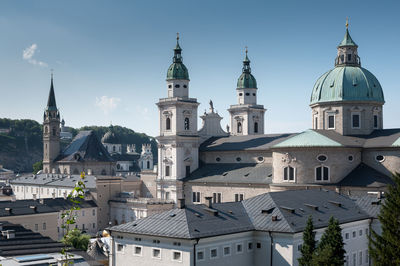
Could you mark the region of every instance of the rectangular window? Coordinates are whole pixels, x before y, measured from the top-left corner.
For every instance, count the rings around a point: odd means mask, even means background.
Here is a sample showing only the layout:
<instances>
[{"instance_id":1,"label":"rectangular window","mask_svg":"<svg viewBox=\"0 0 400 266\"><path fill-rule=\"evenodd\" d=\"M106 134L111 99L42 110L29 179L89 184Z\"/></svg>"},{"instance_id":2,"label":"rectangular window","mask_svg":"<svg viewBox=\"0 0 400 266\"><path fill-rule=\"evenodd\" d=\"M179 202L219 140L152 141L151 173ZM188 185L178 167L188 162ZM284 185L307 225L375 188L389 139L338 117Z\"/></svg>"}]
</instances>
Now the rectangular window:
<instances>
[{"instance_id":1,"label":"rectangular window","mask_svg":"<svg viewBox=\"0 0 400 266\"><path fill-rule=\"evenodd\" d=\"M35 224L35 225L34 229L35 227L35 231L38 231L38 224Z\"/></svg>"},{"instance_id":2,"label":"rectangular window","mask_svg":"<svg viewBox=\"0 0 400 266\"><path fill-rule=\"evenodd\" d=\"M185 172L187 178L190 174L190 166L188 166L190 165L186 166L186 174Z\"/></svg>"},{"instance_id":3,"label":"rectangular window","mask_svg":"<svg viewBox=\"0 0 400 266\"><path fill-rule=\"evenodd\" d=\"M229 246L227 246L223 248L223 254L224 256L228 256L231 255L231 247Z\"/></svg>"},{"instance_id":4,"label":"rectangular window","mask_svg":"<svg viewBox=\"0 0 400 266\"><path fill-rule=\"evenodd\" d=\"M257 249L260 249L261 247L261 243L259 242L258 241L256 245Z\"/></svg>"},{"instance_id":5,"label":"rectangular window","mask_svg":"<svg viewBox=\"0 0 400 266\"><path fill-rule=\"evenodd\" d=\"M221 193L213 193L213 202L216 203L221 203L221 199L222 197Z\"/></svg>"},{"instance_id":6,"label":"rectangular window","mask_svg":"<svg viewBox=\"0 0 400 266\"><path fill-rule=\"evenodd\" d=\"M351 54L347 54L347 60L350 61L351 61Z\"/></svg>"},{"instance_id":7,"label":"rectangular window","mask_svg":"<svg viewBox=\"0 0 400 266\"><path fill-rule=\"evenodd\" d=\"M85 216L85 212L86 211L82 210L82 216Z\"/></svg>"},{"instance_id":8,"label":"rectangular window","mask_svg":"<svg viewBox=\"0 0 400 266\"><path fill-rule=\"evenodd\" d=\"M142 247L140 246L134 246L134 255L138 256L142 256Z\"/></svg>"},{"instance_id":9,"label":"rectangular window","mask_svg":"<svg viewBox=\"0 0 400 266\"><path fill-rule=\"evenodd\" d=\"M359 265L362 265L363 256L362 255L362 251L359 251L359 255L358 262Z\"/></svg>"},{"instance_id":10,"label":"rectangular window","mask_svg":"<svg viewBox=\"0 0 400 266\"><path fill-rule=\"evenodd\" d=\"M318 129L318 119L319 118L315 117L314 124L314 128L317 129Z\"/></svg>"},{"instance_id":11,"label":"rectangular window","mask_svg":"<svg viewBox=\"0 0 400 266\"><path fill-rule=\"evenodd\" d=\"M117 244L117 252L122 252L120 253L124 252L124 245L122 244Z\"/></svg>"},{"instance_id":12,"label":"rectangular window","mask_svg":"<svg viewBox=\"0 0 400 266\"><path fill-rule=\"evenodd\" d=\"M374 115L374 127L375 129L378 128L378 116L376 115Z\"/></svg>"},{"instance_id":13,"label":"rectangular window","mask_svg":"<svg viewBox=\"0 0 400 266\"><path fill-rule=\"evenodd\" d=\"M317 169L316 167L316 180L318 181L322 180L322 167L318 167Z\"/></svg>"},{"instance_id":14,"label":"rectangular window","mask_svg":"<svg viewBox=\"0 0 400 266\"><path fill-rule=\"evenodd\" d=\"M96 224L94 223L92 225L94 230L96 228Z\"/></svg>"},{"instance_id":15,"label":"rectangular window","mask_svg":"<svg viewBox=\"0 0 400 266\"><path fill-rule=\"evenodd\" d=\"M235 202L243 201L244 197L244 195L240 193L236 193L235 196Z\"/></svg>"},{"instance_id":16,"label":"rectangular window","mask_svg":"<svg viewBox=\"0 0 400 266\"><path fill-rule=\"evenodd\" d=\"M170 166L166 166L165 169L165 176L170 176Z\"/></svg>"},{"instance_id":17,"label":"rectangular window","mask_svg":"<svg viewBox=\"0 0 400 266\"><path fill-rule=\"evenodd\" d=\"M211 259L216 258L217 258L218 254L217 248L212 248L214 249L210 249L210 257Z\"/></svg>"},{"instance_id":18,"label":"rectangular window","mask_svg":"<svg viewBox=\"0 0 400 266\"><path fill-rule=\"evenodd\" d=\"M365 234L368 235L369 233L369 231L367 227L365 230Z\"/></svg>"},{"instance_id":19,"label":"rectangular window","mask_svg":"<svg viewBox=\"0 0 400 266\"><path fill-rule=\"evenodd\" d=\"M92 211L92 215L95 216L96 210L94 208Z\"/></svg>"},{"instance_id":20,"label":"rectangular window","mask_svg":"<svg viewBox=\"0 0 400 266\"><path fill-rule=\"evenodd\" d=\"M203 261L204 259L204 251L198 251L197 254L197 261Z\"/></svg>"},{"instance_id":21,"label":"rectangular window","mask_svg":"<svg viewBox=\"0 0 400 266\"><path fill-rule=\"evenodd\" d=\"M323 180L327 181L329 178L329 168L327 167L323 167Z\"/></svg>"},{"instance_id":22,"label":"rectangular window","mask_svg":"<svg viewBox=\"0 0 400 266\"><path fill-rule=\"evenodd\" d=\"M364 254L365 256L365 263L368 264L369 264L369 259L368 250L365 250Z\"/></svg>"},{"instance_id":23,"label":"rectangular window","mask_svg":"<svg viewBox=\"0 0 400 266\"><path fill-rule=\"evenodd\" d=\"M243 246L240 242L239 244L236 244L236 253L242 253L243 251Z\"/></svg>"},{"instance_id":24,"label":"rectangular window","mask_svg":"<svg viewBox=\"0 0 400 266\"><path fill-rule=\"evenodd\" d=\"M294 179L294 168L292 167L288 167L289 171L289 181L293 181Z\"/></svg>"},{"instance_id":25,"label":"rectangular window","mask_svg":"<svg viewBox=\"0 0 400 266\"><path fill-rule=\"evenodd\" d=\"M349 266L349 257L350 256L346 255L345 260L345 266Z\"/></svg>"},{"instance_id":26,"label":"rectangular window","mask_svg":"<svg viewBox=\"0 0 400 266\"><path fill-rule=\"evenodd\" d=\"M360 115L358 114L352 114L352 128L360 128Z\"/></svg>"},{"instance_id":27,"label":"rectangular window","mask_svg":"<svg viewBox=\"0 0 400 266\"><path fill-rule=\"evenodd\" d=\"M353 231L352 234L353 238L357 237L356 236L356 231Z\"/></svg>"},{"instance_id":28,"label":"rectangular window","mask_svg":"<svg viewBox=\"0 0 400 266\"><path fill-rule=\"evenodd\" d=\"M345 233L345 239L349 239L349 233Z\"/></svg>"},{"instance_id":29,"label":"rectangular window","mask_svg":"<svg viewBox=\"0 0 400 266\"><path fill-rule=\"evenodd\" d=\"M356 266L356 262L357 254L355 253L351 254L353 255L353 259L352 264L354 266Z\"/></svg>"},{"instance_id":30,"label":"rectangular window","mask_svg":"<svg viewBox=\"0 0 400 266\"><path fill-rule=\"evenodd\" d=\"M334 129L335 127L335 116L333 115L328 115L328 129Z\"/></svg>"},{"instance_id":31,"label":"rectangular window","mask_svg":"<svg viewBox=\"0 0 400 266\"><path fill-rule=\"evenodd\" d=\"M173 261L181 261L182 259L182 253L178 251L173 251L173 255L172 258L173 256Z\"/></svg>"},{"instance_id":32,"label":"rectangular window","mask_svg":"<svg viewBox=\"0 0 400 266\"><path fill-rule=\"evenodd\" d=\"M363 232L362 230L359 230L359 236L362 236Z\"/></svg>"},{"instance_id":33,"label":"rectangular window","mask_svg":"<svg viewBox=\"0 0 400 266\"><path fill-rule=\"evenodd\" d=\"M42 229L45 230L46 230L46 223L43 223Z\"/></svg>"},{"instance_id":34,"label":"rectangular window","mask_svg":"<svg viewBox=\"0 0 400 266\"><path fill-rule=\"evenodd\" d=\"M297 251L300 252L301 252L302 246L302 244L299 244L297 247Z\"/></svg>"},{"instance_id":35,"label":"rectangular window","mask_svg":"<svg viewBox=\"0 0 400 266\"><path fill-rule=\"evenodd\" d=\"M193 195L193 203L200 203L200 192L194 192L192 193Z\"/></svg>"},{"instance_id":36,"label":"rectangular window","mask_svg":"<svg viewBox=\"0 0 400 266\"><path fill-rule=\"evenodd\" d=\"M252 242L248 242L248 251L252 251L253 249L253 243Z\"/></svg>"},{"instance_id":37,"label":"rectangular window","mask_svg":"<svg viewBox=\"0 0 400 266\"><path fill-rule=\"evenodd\" d=\"M157 259L161 259L161 250L159 249L153 249L152 252L152 257Z\"/></svg>"}]
</instances>

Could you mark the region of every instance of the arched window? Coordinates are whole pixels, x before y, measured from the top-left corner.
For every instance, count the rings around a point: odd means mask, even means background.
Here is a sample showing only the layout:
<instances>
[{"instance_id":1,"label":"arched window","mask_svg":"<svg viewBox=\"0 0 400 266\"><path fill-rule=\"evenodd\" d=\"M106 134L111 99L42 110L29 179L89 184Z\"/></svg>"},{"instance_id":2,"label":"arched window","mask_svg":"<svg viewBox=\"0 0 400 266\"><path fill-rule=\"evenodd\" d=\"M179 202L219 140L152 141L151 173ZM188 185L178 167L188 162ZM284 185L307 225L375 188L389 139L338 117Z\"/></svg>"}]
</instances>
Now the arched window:
<instances>
[{"instance_id":1,"label":"arched window","mask_svg":"<svg viewBox=\"0 0 400 266\"><path fill-rule=\"evenodd\" d=\"M167 165L165 168L165 176L170 176L170 166Z\"/></svg>"},{"instance_id":2,"label":"arched window","mask_svg":"<svg viewBox=\"0 0 400 266\"><path fill-rule=\"evenodd\" d=\"M185 118L184 121L184 128L185 130L189 130L189 118Z\"/></svg>"},{"instance_id":3,"label":"arched window","mask_svg":"<svg viewBox=\"0 0 400 266\"><path fill-rule=\"evenodd\" d=\"M325 166L318 166L315 171L315 175L316 181L329 181L329 168Z\"/></svg>"},{"instance_id":4,"label":"arched window","mask_svg":"<svg viewBox=\"0 0 400 266\"><path fill-rule=\"evenodd\" d=\"M150 169L150 161L147 161L147 169Z\"/></svg>"},{"instance_id":5,"label":"arched window","mask_svg":"<svg viewBox=\"0 0 400 266\"><path fill-rule=\"evenodd\" d=\"M237 133L242 133L242 126L241 122L238 122L237 125Z\"/></svg>"},{"instance_id":6,"label":"arched window","mask_svg":"<svg viewBox=\"0 0 400 266\"><path fill-rule=\"evenodd\" d=\"M255 122L254 125L254 133L258 133L258 122Z\"/></svg>"},{"instance_id":7,"label":"arched window","mask_svg":"<svg viewBox=\"0 0 400 266\"><path fill-rule=\"evenodd\" d=\"M170 130L171 128L171 121L169 117L167 117L166 120L166 130Z\"/></svg>"},{"instance_id":8,"label":"arched window","mask_svg":"<svg viewBox=\"0 0 400 266\"><path fill-rule=\"evenodd\" d=\"M289 166L288 166L284 168L284 181L294 181L295 177L295 169L293 167Z\"/></svg>"}]
</instances>

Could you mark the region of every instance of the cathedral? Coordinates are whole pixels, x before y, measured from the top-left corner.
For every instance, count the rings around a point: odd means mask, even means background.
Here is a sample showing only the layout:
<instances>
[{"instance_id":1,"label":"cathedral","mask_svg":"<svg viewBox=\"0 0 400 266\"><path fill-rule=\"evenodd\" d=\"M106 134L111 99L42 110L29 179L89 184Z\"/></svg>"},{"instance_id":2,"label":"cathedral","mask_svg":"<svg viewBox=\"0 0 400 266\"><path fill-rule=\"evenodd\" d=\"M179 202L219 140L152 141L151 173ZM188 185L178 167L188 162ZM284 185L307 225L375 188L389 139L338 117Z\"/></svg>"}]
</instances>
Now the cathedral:
<instances>
[{"instance_id":1,"label":"cathedral","mask_svg":"<svg viewBox=\"0 0 400 266\"><path fill-rule=\"evenodd\" d=\"M266 108L257 102L258 85L251 71L250 61L247 50L243 62L242 73L238 79L236 89L237 102L228 108L230 124L226 131L221 128L220 122L222 118L216 112L210 100L210 110L199 117L204 121L201 129L197 128L198 109L199 103L189 94L190 88L189 71L184 64L178 35L172 63L167 71L166 85L167 97L158 100L160 130L158 138L158 169L153 181L156 188L153 197L176 200L184 198L187 203L205 203L205 197L212 197L213 202L240 201L266 192L299 189L326 189L349 195L361 195L370 192L375 193L385 190L388 184L392 184L391 173L400 171L400 129L383 129L383 106L385 102L382 88L377 78L370 72L361 66L361 59L358 53L358 45L352 39L346 24L346 31L343 39L337 47L337 55L334 61L334 68L323 74L316 82L312 89L310 103L312 128L303 132L290 134L264 134ZM149 180L145 173L141 177Z\"/></svg>"}]
</instances>

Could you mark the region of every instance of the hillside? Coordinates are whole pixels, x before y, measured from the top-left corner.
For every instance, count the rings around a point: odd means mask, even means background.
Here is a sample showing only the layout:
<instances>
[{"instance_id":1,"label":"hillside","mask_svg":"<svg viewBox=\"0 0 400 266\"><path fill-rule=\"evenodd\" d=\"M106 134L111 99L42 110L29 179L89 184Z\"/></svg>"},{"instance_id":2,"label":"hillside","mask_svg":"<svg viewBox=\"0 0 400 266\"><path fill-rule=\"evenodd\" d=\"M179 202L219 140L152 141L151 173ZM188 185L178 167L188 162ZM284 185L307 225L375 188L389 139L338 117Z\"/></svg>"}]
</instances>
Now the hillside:
<instances>
[{"instance_id":1,"label":"hillside","mask_svg":"<svg viewBox=\"0 0 400 266\"><path fill-rule=\"evenodd\" d=\"M16 120L4 118L0 118L0 164L5 168L13 170L17 173L20 172L32 172L32 164L42 160L43 153L42 130L42 125L36 121L27 119ZM114 131L121 141L122 144L135 144L136 146L137 152L141 152L142 143L151 143L155 161L157 158L157 145L155 139L143 133L138 133L128 128L118 126L114 126ZM108 127L88 126L77 129L71 128L70 132L75 136L79 130L93 130L99 139L108 131ZM63 150L70 141L63 140L60 145Z\"/></svg>"}]
</instances>

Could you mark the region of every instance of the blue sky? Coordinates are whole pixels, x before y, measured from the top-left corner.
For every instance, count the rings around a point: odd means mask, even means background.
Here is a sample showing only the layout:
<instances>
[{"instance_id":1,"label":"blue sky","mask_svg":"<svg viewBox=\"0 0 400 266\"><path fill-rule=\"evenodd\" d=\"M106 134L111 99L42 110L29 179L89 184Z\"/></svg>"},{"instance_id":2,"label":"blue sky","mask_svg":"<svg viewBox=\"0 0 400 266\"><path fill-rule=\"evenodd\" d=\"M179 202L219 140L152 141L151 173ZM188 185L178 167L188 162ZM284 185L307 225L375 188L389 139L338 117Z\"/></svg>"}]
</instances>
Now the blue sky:
<instances>
[{"instance_id":1,"label":"blue sky","mask_svg":"<svg viewBox=\"0 0 400 266\"><path fill-rule=\"evenodd\" d=\"M227 108L236 102L235 85L241 71L245 45L249 47L252 71L258 82L258 102L266 107L266 133L301 131L311 127L311 113L308 105L312 88L318 77L333 67L337 46L344 36L346 16L350 17L350 33L358 45L362 65L376 75L384 90L386 102L384 109L384 128L400 127L398 120L400 92L399 84L400 40L400 2L396 1L188 1L169 0L151 1L87 1L0 1L0 90L1 94L0 117L17 118L30 118L41 122L49 88L50 69L54 69L55 88L57 104L68 126L117 124L154 136L158 135L158 111L155 104L159 98L166 97L166 71L171 62L176 33L180 32L184 63L188 68L191 81L190 96L197 98L200 103L199 116L207 109L210 98L223 118L222 124L223 129L228 122Z\"/></svg>"}]
</instances>

